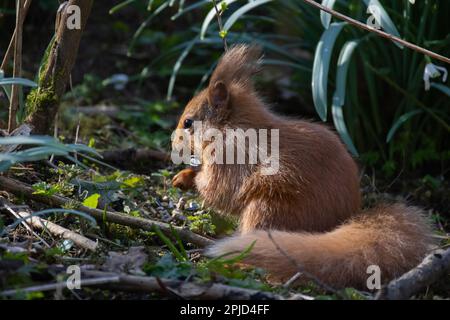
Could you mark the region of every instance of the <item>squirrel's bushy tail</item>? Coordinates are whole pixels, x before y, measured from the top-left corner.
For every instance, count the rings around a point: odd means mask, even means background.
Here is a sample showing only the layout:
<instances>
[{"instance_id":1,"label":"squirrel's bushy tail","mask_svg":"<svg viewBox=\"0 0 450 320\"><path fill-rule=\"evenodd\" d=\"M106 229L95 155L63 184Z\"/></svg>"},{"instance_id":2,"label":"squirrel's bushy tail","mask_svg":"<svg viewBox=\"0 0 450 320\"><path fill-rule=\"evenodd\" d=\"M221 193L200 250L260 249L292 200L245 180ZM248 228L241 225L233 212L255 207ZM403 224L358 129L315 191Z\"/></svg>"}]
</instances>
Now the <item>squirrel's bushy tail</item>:
<instances>
[{"instance_id":1,"label":"squirrel's bushy tail","mask_svg":"<svg viewBox=\"0 0 450 320\"><path fill-rule=\"evenodd\" d=\"M274 242L291 258L295 260L303 269L327 284L337 288L348 287L365 288L367 279L371 275L366 272L369 265L379 265L381 272L381 282L385 283L402 274L417 265L423 259L432 243L431 229L421 214L420 209L399 204L380 205L357 216L332 231L324 233L296 233L270 230L271 238L266 230L259 230L221 240L207 250L207 255L217 256L230 252L243 251L256 239L255 245L243 262L266 269L272 275L280 279L289 279L300 270L275 246Z\"/></svg>"}]
</instances>

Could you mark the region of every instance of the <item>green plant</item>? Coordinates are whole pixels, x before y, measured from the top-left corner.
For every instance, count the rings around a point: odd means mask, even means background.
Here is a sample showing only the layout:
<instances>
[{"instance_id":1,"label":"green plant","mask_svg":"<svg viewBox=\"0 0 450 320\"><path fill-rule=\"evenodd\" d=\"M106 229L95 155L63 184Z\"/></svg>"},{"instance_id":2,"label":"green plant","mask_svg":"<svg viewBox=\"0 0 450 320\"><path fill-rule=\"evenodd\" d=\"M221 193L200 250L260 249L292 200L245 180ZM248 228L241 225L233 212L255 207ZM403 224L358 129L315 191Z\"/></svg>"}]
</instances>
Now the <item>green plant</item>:
<instances>
[{"instance_id":1,"label":"green plant","mask_svg":"<svg viewBox=\"0 0 450 320\"><path fill-rule=\"evenodd\" d=\"M276 1L251 1L226 0L218 3L219 12L224 23L221 29L216 22L216 10L210 1L198 1L185 7L176 1L161 1L149 13L149 17L136 32L130 46L130 55L135 50L139 38L154 19L179 4L178 12L170 17L173 21L184 17L191 22L191 28L181 34L192 34L191 40L174 42L149 68L179 53L172 70L168 91L168 99L172 97L177 75L192 69L192 63L197 61L197 70L205 70L200 80L200 85L206 81L218 56L223 49L223 36L231 44L238 42L254 42L261 45L266 53L265 63L291 69L293 73L288 89L297 91L306 101L314 105L318 115L324 121L328 120L329 109L336 128L351 152L369 164L383 167L389 175L402 169L411 170L438 161L449 161L447 138L450 129L448 103L450 88L434 79L429 91L425 90L423 80L425 69L431 63L440 64L428 57L340 21L336 21L328 14L320 12L303 1L284 0ZM446 16L450 9L450 3L436 0L426 0L413 4L409 1L347 0L337 1L323 0L323 4L364 23L378 25L385 31L445 56L450 56L449 22ZM430 156L425 155L419 156L421 150L431 151ZM429 139L434 140L433 151L429 146ZM420 161L406 161L412 155ZM141 72L142 77L148 74L148 70ZM186 58L190 54L189 64Z\"/></svg>"},{"instance_id":2,"label":"green plant","mask_svg":"<svg viewBox=\"0 0 450 320\"><path fill-rule=\"evenodd\" d=\"M51 137L45 136L15 136L13 137L6 137L0 138L0 145L38 145L36 146L25 150L8 152L0 152L0 172L3 172L7 170L13 165L17 163L36 161L43 160L53 155L62 156L68 159L86 169L86 166L73 157L70 153L76 153L80 156L92 159L89 154L101 157L101 155L93 149L81 144L63 144Z\"/></svg>"},{"instance_id":3,"label":"green plant","mask_svg":"<svg viewBox=\"0 0 450 320\"><path fill-rule=\"evenodd\" d=\"M30 87L37 87L36 83L27 79L14 77L10 78L5 78L3 70L0 70L0 87L5 93L9 102L11 99L11 85L20 85L19 96L19 107L18 111L16 115L16 120L18 123L23 121L25 113L25 105L22 88L23 86Z\"/></svg>"}]
</instances>

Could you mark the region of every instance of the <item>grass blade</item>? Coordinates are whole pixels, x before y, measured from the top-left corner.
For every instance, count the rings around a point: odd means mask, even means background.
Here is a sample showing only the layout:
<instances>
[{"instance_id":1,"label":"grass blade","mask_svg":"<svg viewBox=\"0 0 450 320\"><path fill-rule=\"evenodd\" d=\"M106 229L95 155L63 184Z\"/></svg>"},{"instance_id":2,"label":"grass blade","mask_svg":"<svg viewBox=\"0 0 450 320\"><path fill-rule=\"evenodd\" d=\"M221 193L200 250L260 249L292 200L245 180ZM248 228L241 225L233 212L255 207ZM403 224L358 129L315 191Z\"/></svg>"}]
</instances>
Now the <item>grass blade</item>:
<instances>
[{"instance_id":1,"label":"grass blade","mask_svg":"<svg viewBox=\"0 0 450 320\"><path fill-rule=\"evenodd\" d=\"M358 156L358 153L349 134L345 123L343 111L343 106L345 102L347 79L349 64L353 53L359 42L357 40L346 42L342 49L338 61L336 83L336 90L333 97L332 110L333 121L336 129L349 150L353 155Z\"/></svg>"},{"instance_id":2,"label":"grass blade","mask_svg":"<svg viewBox=\"0 0 450 320\"><path fill-rule=\"evenodd\" d=\"M109 14L111 15L122 9L132 3L138 0L127 0L118 4L109 10Z\"/></svg>"},{"instance_id":3,"label":"grass blade","mask_svg":"<svg viewBox=\"0 0 450 320\"><path fill-rule=\"evenodd\" d=\"M167 100L171 100L175 83L178 72L184 60L197 42L197 38L194 38L183 51L180 55L175 64L173 68L173 69L169 83L167 95Z\"/></svg>"},{"instance_id":4,"label":"grass blade","mask_svg":"<svg viewBox=\"0 0 450 320\"><path fill-rule=\"evenodd\" d=\"M32 87L37 87L37 83L34 82L30 80L22 78L3 78L1 79L0 80L0 86L9 85L20 85Z\"/></svg>"},{"instance_id":5,"label":"grass blade","mask_svg":"<svg viewBox=\"0 0 450 320\"><path fill-rule=\"evenodd\" d=\"M174 245L169 238L164 235L158 226L155 225L154 228L155 233L157 234L160 239L164 242L172 253L177 259L179 261L186 261L186 259L184 257Z\"/></svg>"},{"instance_id":6,"label":"grass blade","mask_svg":"<svg viewBox=\"0 0 450 320\"><path fill-rule=\"evenodd\" d=\"M435 88L436 89L449 96L450 98L450 88L444 85L436 83L431 83L431 87Z\"/></svg>"},{"instance_id":7,"label":"grass blade","mask_svg":"<svg viewBox=\"0 0 450 320\"><path fill-rule=\"evenodd\" d=\"M399 118L392 126L388 133L386 141L388 144L392 139L397 130L407 121L414 116L423 112L423 110L414 110L409 112L408 112L399 117Z\"/></svg>"},{"instance_id":8,"label":"grass blade","mask_svg":"<svg viewBox=\"0 0 450 320\"><path fill-rule=\"evenodd\" d=\"M248 3L241 7L237 10L228 18L223 27L223 31L228 32L229 30L238 19L246 13L251 10L257 7L272 1L273 0L255 0Z\"/></svg>"},{"instance_id":9,"label":"grass blade","mask_svg":"<svg viewBox=\"0 0 450 320\"><path fill-rule=\"evenodd\" d=\"M314 104L316 111L322 120L322 121L326 121L327 117L327 96L328 74L332 51L336 40L341 31L346 24L345 21L341 23L332 23L328 29L324 31L317 46L314 59L312 82L312 92Z\"/></svg>"},{"instance_id":10,"label":"grass blade","mask_svg":"<svg viewBox=\"0 0 450 320\"><path fill-rule=\"evenodd\" d=\"M199 1L179 10L176 14L171 17L172 22L174 20L175 20L186 13L190 11L194 10L203 6L208 3L210 3L210 0L202 0L200 1Z\"/></svg>"}]
</instances>

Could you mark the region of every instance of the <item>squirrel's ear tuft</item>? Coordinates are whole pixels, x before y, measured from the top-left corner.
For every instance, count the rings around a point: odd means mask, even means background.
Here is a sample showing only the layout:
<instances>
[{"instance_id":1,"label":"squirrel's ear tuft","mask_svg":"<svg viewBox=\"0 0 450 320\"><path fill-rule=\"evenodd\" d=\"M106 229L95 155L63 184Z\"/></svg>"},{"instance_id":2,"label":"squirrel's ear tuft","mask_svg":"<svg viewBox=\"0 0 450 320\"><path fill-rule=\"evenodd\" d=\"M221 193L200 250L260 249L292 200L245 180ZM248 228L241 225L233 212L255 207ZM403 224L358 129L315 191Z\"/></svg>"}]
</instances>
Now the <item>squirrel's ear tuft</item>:
<instances>
[{"instance_id":1,"label":"squirrel's ear tuft","mask_svg":"<svg viewBox=\"0 0 450 320\"><path fill-rule=\"evenodd\" d=\"M218 107L222 108L227 106L229 97L228 90L228 89L225 83L221 81L218 81L213 84L210 84L209 88L208 89L208 96L210 105L214 107Z\"/></svg>"},{"instance_id":2,"label":"squirrel's ear tuft","mask_svg":"<svg viewBox=\"0 0 450 320\"><path fill-rule=\"evenodd\" d=\"M260 70L260 62L262 55L260 47L255 45L238 44L231 47L224 53L211 77L210 86L215 84L219 81L223 82L226 86L230 86L233 83L238 83L243 86L251 86L252 84L251 77Z\"/></svg>"}]
</instances>

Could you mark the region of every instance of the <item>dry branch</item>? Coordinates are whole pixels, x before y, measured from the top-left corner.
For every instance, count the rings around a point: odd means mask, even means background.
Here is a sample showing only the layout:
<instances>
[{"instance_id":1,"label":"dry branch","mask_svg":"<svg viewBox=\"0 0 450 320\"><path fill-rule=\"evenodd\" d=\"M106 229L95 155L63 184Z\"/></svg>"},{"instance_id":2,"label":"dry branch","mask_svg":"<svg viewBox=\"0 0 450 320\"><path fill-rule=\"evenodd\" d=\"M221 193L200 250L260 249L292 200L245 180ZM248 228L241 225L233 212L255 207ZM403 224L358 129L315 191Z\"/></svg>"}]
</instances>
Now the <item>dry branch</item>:
<instances>
[{"instance_id":1,"label":"dry branch","mask_svg":"<svg viewBox=\"0 0 450 320\"><path fill-rule=\"evenodd\" d=\"M407 299L417 293L418 293L441 278L449 275L450 271L450 249L445 250L437 250L425 258L418 266L396 279L392 281L386 286L380 290L375 299L399 300Z\"/></svg>"},{"instance_id":2,"label":"dry branch","mask_svg":"<svg viewBox=\"0 0 450 320\"><path fill-rule=\"evenodd\" d=\"M17 212L12 208L12 204L4 198L0 196L0 203L2 204L6 211L7 211L15 217L15 218L20 219L21 217L18 212ZM26 229L44 244L45 246L50 247L50 245L41 237L36 233L34 231L28 223L29 221L24 220L21 223Z\"/></svg>"},{"instance_id":3,"label":"dry branch","mask_svg":"<svg viewBox=\"0 0 450 320\"><path fill-rule=\"evenodd\" d=\"M119 213L90 208L85 206L80 206L76 209L86 213L100 221L105 221L149 231L153 231L155 227L159 227L163 233L172 236L172 228L177 232L181 239L187 242L190 242L200 247L204 247L213 243L213 240L194 233L187 229L176 226L172 226L166 223L137 217L134 217ZM71 202L71 200L65 197L55 195L51 196L46 196L33 194L34 191L32 187L19 181L1 176L0 177L0 190L5 190L17 195L23 195L33 200L53 206L64 206Z\"/></svg>"},{"instance_id":4,"label":"dry branch","mask_svg":"<svg viewBox=\"0 0 450 320\"><path fill-rule=\"evenodd\" d=\"M7 290L0 292L0 296L14 296L20 293L26 293L46 291L60 290L68 287L65 281L62 282L60 282L42 285L34 286L26 288L16 289ZM87 286L92 286L104 284L117 282L119 280L117 276L112 276L106 277L97 278L82 280L80 282L80 287Z\"/></svg>"},{"instance_id":5,"label":"dry branch","mask_svg":"<svg viewBox=\"0 0 450 320\"><path fill-rule=\"evenodd\" d=\"M67 229L45 219L38 217L34 216L26 219L30 224L39 229L48 230L52 234L58 236L62 238L71 240L80 247L93 251L97 250L98 243L87 238L77 233ZM16 213L22 218L30 217L30 213L20 211Z\"/></svg>"},{"instance_id":6,"label":"dry branch","mask_svg":"<svg viewBox=\"0 0 450 320\"><path fill-rule=\"evenodd\" d=\"M15 29L12 37L11 38L10 42L2 62L0 69L5 71L8 63L11 57L15 45L17 29ZM29 8L31 4L32 0L27 0L24 5L21 17L22 17L21 24L22 26L23 24Z\"/></svg>"},{"instance_id":7,"label":"dry branch","mask_svg":"<svg viewBox=\"0 0 450 320\"><path fill-rule=\"evenodd\" d=\"M136 292L156 292L167 295L175 295L187 299L209 299L214 300L218 299L223 300L279 300L284 298L279 295L268 292L242 288L216 283L203 284L169 279L163 279L152 277L137 276L97 271L82 270L82 275L89 277L99 277L118 276L119 280L117 283L112 283L107 285L108 288Z\"/></svg>"}]
</instances>

